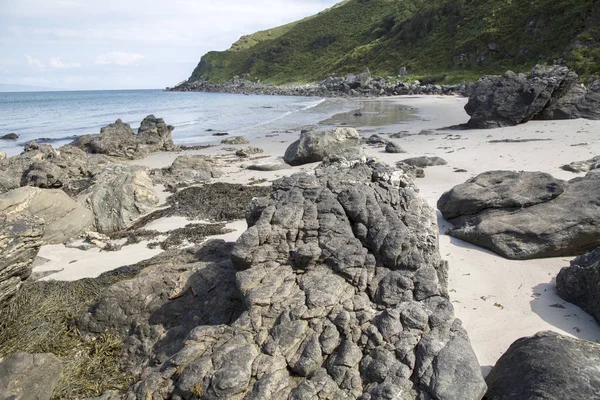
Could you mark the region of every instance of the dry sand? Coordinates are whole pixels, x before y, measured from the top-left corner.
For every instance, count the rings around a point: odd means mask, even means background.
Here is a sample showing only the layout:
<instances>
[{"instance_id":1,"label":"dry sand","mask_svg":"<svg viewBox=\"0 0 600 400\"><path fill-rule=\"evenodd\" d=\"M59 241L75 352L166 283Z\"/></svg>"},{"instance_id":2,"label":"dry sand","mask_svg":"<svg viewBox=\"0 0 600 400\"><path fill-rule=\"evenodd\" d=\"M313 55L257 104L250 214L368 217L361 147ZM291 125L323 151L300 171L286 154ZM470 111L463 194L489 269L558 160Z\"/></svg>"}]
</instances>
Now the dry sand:
<instances>
[{"instance_id":1,"label":"dry sand","mask_svg":"<svg viewBox=\"0 0 600 400\"><path fill-rule=\"evenodd\" d=\"M600 326L586 313L579 308L561 300L555 293L554 278L561 267L566 266L572 258L543 259L526 261L512 261L443 234L449 226L438 213L440 232L440 252L450 263L450 292L457 316L462 320L485 373L515 339L544 330L551 330L600 343ZM429 135L416 135L393 140L406 150L408 154L387 154L380 148L367 148L368 153L390 164L408 157L427 155L440 156L448 161L449 165L426 168L426 178L416 180L421 193L434 209L441 194L467 179L485 171L498 169L544 171L564 180L578 176L560 169L561 165L600 154L600 121L571 120L567 121L537 121L514 127L489 130L441 130ZM466 122L468 118L463 109L466 99L457 97L416 96L366 100L363 116L351 120L365 138L374 133L392 133L406 130L413 134ZM156 254L160 250L149 250L141 243L114 253L93 251L79 252L59 246L44 246L39 255L51 261L34 270L63 270L45 279L78 279L85 276L95 276L106 270L133 263ZM224 147L242 148L249 145L218 146L185 153L212 155L220 158L225 174L219 181L248 184L254 178L272 180L298 171L315 169L317 163L273 172L250 171L243 168L249 161L241 161ZM290 143L297 139L298 132L274 134L267 131L251 139L251 145L265 150L256 161L263 162L282 156ZM391 105L408 109L416 106L416 120L391 124L389 118L375 116L381 110L389 114ZM132 163L153 167L167 167L180 153L156 153L143 160ZM165 232L192 222L181 218L170 218L153 222L151 228ZM234 241L246 227L244 220L227 225L236 231L221 238ZM552 140L521 143L489 143L489 140L543 138ZM338 115L337 122L349 121ZM215 139L215 145L221 141L220 137ZM454 172L461 168L468 172Z\"/></svg>"}]
</instances>

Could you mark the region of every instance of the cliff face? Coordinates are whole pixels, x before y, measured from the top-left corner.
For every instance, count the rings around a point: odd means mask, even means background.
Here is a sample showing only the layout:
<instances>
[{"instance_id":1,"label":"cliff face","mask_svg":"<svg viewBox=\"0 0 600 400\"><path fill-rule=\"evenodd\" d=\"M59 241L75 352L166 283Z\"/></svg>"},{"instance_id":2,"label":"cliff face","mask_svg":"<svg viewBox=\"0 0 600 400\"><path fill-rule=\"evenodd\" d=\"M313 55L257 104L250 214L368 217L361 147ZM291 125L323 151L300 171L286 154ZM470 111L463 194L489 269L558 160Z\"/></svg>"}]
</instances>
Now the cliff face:
<instances>
[{"instance_id":1,"label":"cliff face","mask_svg":"<svg viewBox=\"0 0 600 400\"><path fill-rule=\"evenodd\" d=\"M476 78L484 74L503 72L508 69L524 72L537 63L561 60L584 79L600 72L600 1L580 0L428 0L347 0L316 15L290 24L242 37L227 51L206 53L192 74L188 82L201 80L217 83L239 76L271 83L312 82L329 76L360 72L367 67L375 74L396 76L400 71L427 82L450 82Z\"/></svg>"}]
</instances>

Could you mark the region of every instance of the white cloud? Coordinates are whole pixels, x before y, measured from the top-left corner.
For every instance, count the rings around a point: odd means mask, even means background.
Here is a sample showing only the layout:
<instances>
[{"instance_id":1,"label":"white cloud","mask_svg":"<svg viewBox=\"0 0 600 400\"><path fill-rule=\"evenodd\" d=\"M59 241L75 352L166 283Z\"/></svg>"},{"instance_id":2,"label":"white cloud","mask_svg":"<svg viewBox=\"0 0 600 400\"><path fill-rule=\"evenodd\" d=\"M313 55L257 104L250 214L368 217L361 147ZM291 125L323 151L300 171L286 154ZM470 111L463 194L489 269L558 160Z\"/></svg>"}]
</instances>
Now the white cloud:
<instances>
[{"instance_id":1,"label":"white cloud","mask_svg":"<svg viewBox=\"0 0 600 400\"><path fill-rule=\"evenodd\" d=\"M44 63L42 63L39 59L26 55L25 57L27 61L28 65L30 65L38 69L44 69L45 67Z\"/></svg>"},{"instance_id":2,"label":"white cloud","mask_svg":"<svg viewBox=\"0 0 600 400\"><path fill-rule=\"evenodd\" d=\"M132 64L139 60L145 58L145 55L137 53L113 52L109 53L103 54L96 57L96 64L101 65L106 65L111 64L115 65L124 66Z\"/></svg>"},{"instance_id":3,"label":"white cloud","mask_svg":"<svg viewBox=\"0 0 600 400\"><path fill-rule=\"evenodd\" d=\"M51 68L62 69L78 68L82 66L80 65L82 64L73 62L73 63L64 62L61 58L62 57L50 57L49 62L50 63L48 63Z\"/></svg>"}]
</instances>

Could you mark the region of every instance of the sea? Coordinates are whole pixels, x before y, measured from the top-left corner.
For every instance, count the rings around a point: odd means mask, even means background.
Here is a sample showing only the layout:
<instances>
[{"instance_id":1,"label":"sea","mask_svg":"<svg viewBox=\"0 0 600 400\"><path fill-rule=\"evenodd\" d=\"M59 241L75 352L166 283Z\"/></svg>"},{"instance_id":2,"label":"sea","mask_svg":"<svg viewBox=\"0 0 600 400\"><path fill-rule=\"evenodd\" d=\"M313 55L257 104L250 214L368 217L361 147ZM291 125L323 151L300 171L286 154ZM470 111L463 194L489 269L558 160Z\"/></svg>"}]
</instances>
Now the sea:
<instances>
[{"instance_id":1,"label":"sea","mask_svg":"<svg viewBox=\"0 0 600 400\"><path fill-rule=\"evenodd\" d=\"M130 124L135 132L143 119L150 114L164 119L167 124L174 126L173 139L177 145L201 145L215 140L214 133L226 132L230 135L245 135L250 137L275 131L293 130L315 125L335 115L349 112L360 107L356 101L344 99L329 99L310 97L251 95L186 92L167 92L160 90L113 90L109 91L72 91L0 93L0 137L9 133L17 133L19 140L0 140L0 150L11 156L20 153L26 143L33 140L52 144L55 148L70 143L75 137L86 134L98 134L101 128L119 119Z\"/></svg>"}]
</instances>

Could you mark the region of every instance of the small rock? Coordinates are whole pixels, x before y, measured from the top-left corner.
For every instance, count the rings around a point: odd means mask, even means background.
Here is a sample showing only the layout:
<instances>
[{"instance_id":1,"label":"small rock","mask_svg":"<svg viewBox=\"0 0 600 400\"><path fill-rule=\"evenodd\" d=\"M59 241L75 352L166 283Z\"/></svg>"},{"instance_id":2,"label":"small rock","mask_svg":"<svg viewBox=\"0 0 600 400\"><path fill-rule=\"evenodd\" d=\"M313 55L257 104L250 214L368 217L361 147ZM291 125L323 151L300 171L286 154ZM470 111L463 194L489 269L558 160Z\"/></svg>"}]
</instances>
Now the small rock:
<instances>
[{"instance_id":1,"label":"small rock","mask_svg":"<svg viewBox=\"0 0 600 400\"><path fill-rule=\"evenodd\" d=\"M0 137L1 140L16 140L20 137L16 134L14 133L11 133L4 135Z\"/></svg>"},{"instance_id":2,"label":"small rock","mask_svg":"<svg viewBox=\"0 0 600 400\"><path fill-rule=\"evenodd\" d=\"M409 159L402 160L402 162L411 165L421 168L424 168L432 166L436 166L447 165L447 161L439 157L433 156L435 157L421 156L422 157L407 158Z\"/></svg>"},{"instance_id":3,"label":"small rock","mask_svg":"<svg viewBox=\"0 0 600 400\"><path fill-rule=\"evenodd\" d=\"M226 136L230 134L226 132L216 132L218 133L213 133L212 136Z\"/></svg>"},{"instance_id":4,"label":"small rock","mask_svg":"<svg viewBox=\"0 0 600 400\"><path fill-rule=\"evenodd\" d=\"M247 147L236 151L236 156L241 157L249 157L250 155L262 153L264 152L264 150L260 148L256 147Z\"/></svg>"},{"instance_id":5,"label":"small rock","mask_svg":"<svg viewBox=\"0 0 600 400\"><path fill-rule=\"evenodd\" d=\"M386 144L385 151L388 153L406 153L406 151L400 146L393 142L389 142Z\"/></svg>"},{"instance_id":6,"label":"small rock","mask_svg":"<svg viewBox=\"0 0 600 400\"><path fill-rule=\"evenodd\" d=\"M233 137L225 139L221 141L221 144L232 145L236 145L249 144L248 140L242 136L235 136L237 137Z\"/></svg>"},{"instance_id":7,"label":"small rock","mask_svg":"<svg viewBox=\"0 0 600 400\"><path fill-rule=\"evenodd\" d=\"M8 157L7 156L6 152L0 152L0 161L4 160Z\"/></svg>"}]
</instances>

